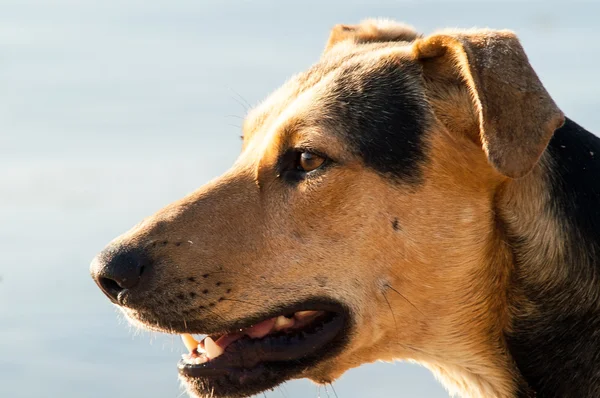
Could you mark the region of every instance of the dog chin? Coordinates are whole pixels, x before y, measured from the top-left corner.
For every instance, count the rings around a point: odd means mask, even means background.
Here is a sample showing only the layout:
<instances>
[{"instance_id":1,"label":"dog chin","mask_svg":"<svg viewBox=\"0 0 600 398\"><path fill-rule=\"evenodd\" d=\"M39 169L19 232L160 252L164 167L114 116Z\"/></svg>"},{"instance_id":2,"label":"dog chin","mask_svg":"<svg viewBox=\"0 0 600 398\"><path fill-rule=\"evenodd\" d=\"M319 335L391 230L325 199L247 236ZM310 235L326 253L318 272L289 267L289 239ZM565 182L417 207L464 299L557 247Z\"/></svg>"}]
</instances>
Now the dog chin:
<instances>
[{"instance_id":1,"label":"dog chin","mask_svg":"<svg viewBox=\"0 0 600 398\"><path fill-rule=\"evenodd\" d=\"M251 371L241 372L232 372L221 377L201 378L188 377L180 375L179 379L183 387L191 397L206 398L238 398L251 397L269 390L273 390L280 385L288 381L296 379L305 378L318 385L326 385L332 383L337 377L330 377L320 369L324 367L319 364L312 368L290 373L280 368L260 367ZM344 371L339 371L335 373L340 375ZM329 360L335 362L335 357Z\"/></svg>"}]
</instances>

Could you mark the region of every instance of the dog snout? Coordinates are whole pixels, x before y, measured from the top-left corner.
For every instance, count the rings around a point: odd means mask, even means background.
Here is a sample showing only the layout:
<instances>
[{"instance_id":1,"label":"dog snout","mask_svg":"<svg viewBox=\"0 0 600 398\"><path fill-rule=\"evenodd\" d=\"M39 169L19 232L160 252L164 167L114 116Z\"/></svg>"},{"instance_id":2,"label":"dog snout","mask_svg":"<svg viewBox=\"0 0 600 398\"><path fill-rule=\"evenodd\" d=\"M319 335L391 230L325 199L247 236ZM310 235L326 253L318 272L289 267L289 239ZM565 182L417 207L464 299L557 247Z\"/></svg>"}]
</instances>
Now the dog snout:
<instances>
[{"instance_id":1,"label":"dog snout","mask_svg":"<svg viewBox=\"0 0 600 398\"><path fill-rule=\"evenodd\" d=\"M144 275L151 263L149 255L142 249L135 247L126 247L120 246L107 248L95 257L91 265L91 273L94 280L106 296L113 302L119 304L120 293L133 289L139 285Z\"/></svg>"}]
</instances>

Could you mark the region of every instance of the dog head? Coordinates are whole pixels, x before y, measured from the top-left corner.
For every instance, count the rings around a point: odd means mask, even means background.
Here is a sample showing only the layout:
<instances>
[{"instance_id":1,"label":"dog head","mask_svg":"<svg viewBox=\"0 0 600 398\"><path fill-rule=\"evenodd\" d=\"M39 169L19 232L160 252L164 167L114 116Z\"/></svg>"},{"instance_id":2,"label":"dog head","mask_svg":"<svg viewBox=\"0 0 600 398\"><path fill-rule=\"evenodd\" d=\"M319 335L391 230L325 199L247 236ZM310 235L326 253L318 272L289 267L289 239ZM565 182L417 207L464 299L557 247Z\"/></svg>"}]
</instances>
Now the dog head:
<instances>
[{"instance_id":1,"label":"dog head","mask_svg":"<svg viewBox=\"0 0 600 398\"><path fill-rule=\"evenodd\" d=\"M501 363L510 361L503 351L501 334L507 322L505 290L509 255L497 234L493 199L504 182L523 176L534 168L554 130L562 123L562 115L534 73L516 37L511 32L482 30L445 32L422 38L412 28L387 21L367 21L358 26L335 26L320 61L307 71L294 77L248 114L244 125L243 150L232 168L194 193L166 207L112 242L92 263L92 274L101 288L134 324L160 331L183 334L192 354L180 364L181 376L191 392L199 396L243 397L268 389L288 379L306 377L320 383L330 382L352 367L378 360L411 359L447 375L456 369L487 374L499 390L514 388ZM198 343L188 334L208 334L209 338Z\"/></svg>"}]
</instances>

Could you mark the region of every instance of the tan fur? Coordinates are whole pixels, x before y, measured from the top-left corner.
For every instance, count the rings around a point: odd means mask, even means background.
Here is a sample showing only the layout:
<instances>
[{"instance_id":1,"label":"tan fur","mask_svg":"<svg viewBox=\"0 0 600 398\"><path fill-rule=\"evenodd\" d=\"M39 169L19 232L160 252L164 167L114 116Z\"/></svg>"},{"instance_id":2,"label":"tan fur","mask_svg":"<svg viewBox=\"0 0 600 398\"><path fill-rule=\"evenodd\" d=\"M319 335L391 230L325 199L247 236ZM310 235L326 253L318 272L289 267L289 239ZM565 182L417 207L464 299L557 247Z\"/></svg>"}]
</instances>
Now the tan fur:
<instances>
[{"instance_id":1,"label":"tan fur","mask_svg":"<svg viewBox=\"0 0 600 398\"><path fill-rule=\"evenodd\" d=\"M171 303L159 293L147 298L157 313L176 314L185 319L218 324L221 317L231 320L243 318L258 310L316 295L328 296L347 304L354 314L355 326L349 346L340 354L301 375L319 382L330 382L349 369L374 360L411 360L429 367L451 392L467 397L513 397L519 377L503 340L503 331L510 328L508 286L513 270L512 254L498 225L498 202L506 219L513 219L512 209L524 205L519 196L542 196L535 183L536 170L521 183L507 179L525 174L535 165L553 130L562 122L562 116L533 73L516 38L510 33L492 31L438 34L418 41L417 33L403 25L378 24L371 21L356 27L336 26L327 45L328 50L319 66L292 79L249 114L244 126L244 151L229 172L149 218L117 241L125 244L150 245L161 262L156 271L155 287L173 286L190 278L199 282L194 298ZM422 65L426 96L434 111L427 136L429 150L421 184L413 188L392 181L365 167L339 135L332 134L327 111L321 105L340 66L349 61L375 64L391 57L400 57ZM278 182L275 167L282 148L308 144L335 159L341 166L292 190ZM535 232L550 250L560 250L560 237L545 231L556 231L554 226ZM141 311L126 309L127 316L153 328L151 320ZM393 41L415 42L358 48L359 43ZM535 203L517 213L541 212ZM530 231L532 220L519 220ZM516 129L507 130L507 123L516 124ZM401 229L390 227L395 219Z\"/></svg>"}]
</instances>

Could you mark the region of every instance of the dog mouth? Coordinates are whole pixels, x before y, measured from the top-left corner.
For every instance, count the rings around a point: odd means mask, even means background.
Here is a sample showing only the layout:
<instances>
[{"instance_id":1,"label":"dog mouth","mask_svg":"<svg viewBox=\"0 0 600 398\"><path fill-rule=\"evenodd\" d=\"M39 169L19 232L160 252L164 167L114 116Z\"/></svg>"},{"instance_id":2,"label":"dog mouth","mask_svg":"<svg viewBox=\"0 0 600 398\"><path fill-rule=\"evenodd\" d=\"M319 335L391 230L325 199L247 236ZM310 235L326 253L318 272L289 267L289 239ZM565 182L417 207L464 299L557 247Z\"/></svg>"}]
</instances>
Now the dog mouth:
<instances>
[{"instance_id":1,"label":"dog mouth","mask_svg":"<svg viewBox=\"0 0 600 398\"><path fill-rule=\"evenodd\" d=\"M198 339L188 333L180 335L189 352L183 355L178 364L179 373L194 393L200 396L231 397L246 397L270 389L287 380L298 377L321 361L331 357L340 351L347 338L348 320L348 312L341 307L328 305L328 309L307 307L297 310L290 309L266 317L242 327L227 332L209 335Z\"/></svg>"}]
</instances>

